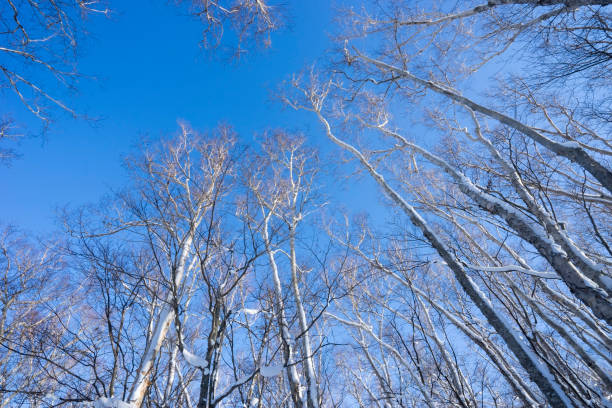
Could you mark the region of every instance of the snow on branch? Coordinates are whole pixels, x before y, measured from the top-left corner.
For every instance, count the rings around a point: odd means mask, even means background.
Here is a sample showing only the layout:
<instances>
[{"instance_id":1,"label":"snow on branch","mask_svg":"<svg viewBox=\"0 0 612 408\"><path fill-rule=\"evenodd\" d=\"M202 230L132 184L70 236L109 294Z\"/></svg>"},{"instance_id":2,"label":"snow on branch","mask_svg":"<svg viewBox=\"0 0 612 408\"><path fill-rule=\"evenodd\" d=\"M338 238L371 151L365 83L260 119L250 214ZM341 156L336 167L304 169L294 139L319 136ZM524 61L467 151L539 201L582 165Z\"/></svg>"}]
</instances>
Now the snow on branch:
<instances>
[{"instance_id":1,"label":"snow on branch","mask_svg":"<svg viewBox=\"0 0 612 408\"><path fill-rule=\"evenodd\" d=\"M205 359L190 352L186 349L183 349L182 354L184 358L187 362L190 365L198 368L205 369L208 367L208 363Z\"/></svg>"},{"instance_id":2,"label":"snow on branch","mask_svg":"<svg viewBox=\"0 0 612 408\"><path fill-rule=\"evenodd\" d=\"M466 265L467 268L486 272L518 272L545 279L561 279L556 273L542 272L524 268L516 265L511 265L499 267L489 267L474 265Z\"/></svg>"},{"instance_id":3,"label":"snow on branch","mask_svg":"<svg viewBox=\"0 0 612 408\"><path fill-rule=\"evenodd\" d=\"M111 397L111 398L104 397L100 397L99 399L93 402L92 407L97 408L136 408L131 404L123 401L118 398Z\"/></svg>"}]
</instances>

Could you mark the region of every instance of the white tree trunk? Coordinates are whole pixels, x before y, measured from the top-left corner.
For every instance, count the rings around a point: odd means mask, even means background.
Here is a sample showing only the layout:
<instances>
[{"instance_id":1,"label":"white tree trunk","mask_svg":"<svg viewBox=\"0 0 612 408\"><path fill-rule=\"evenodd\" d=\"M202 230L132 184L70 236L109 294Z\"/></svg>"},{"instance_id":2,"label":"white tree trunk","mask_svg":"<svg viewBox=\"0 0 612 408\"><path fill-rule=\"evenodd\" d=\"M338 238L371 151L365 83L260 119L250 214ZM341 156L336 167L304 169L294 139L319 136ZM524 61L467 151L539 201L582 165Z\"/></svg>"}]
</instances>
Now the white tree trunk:
<instances>
[{"instance_id":1,"label":"white tree trunk","mask_svg":"<svg viewBox=\"0 0 612 408\"><path fill-rule=\"evenodd\" d=\"M140 407L150 385L150 375L154 362L165 339L169 328L174 318L173 301L173 296L171 292L167 296L166 300L154 325L152 335L147 345L144 353L141 359L136 379L132 386L129 398L129 402L136 408ZM175 287L179 287L183 279L186 269L187 259L192 248L193 240L193 232L190 231L181 248L179 257L174 275L174 283Z\"/></svg>"}]
</instances>

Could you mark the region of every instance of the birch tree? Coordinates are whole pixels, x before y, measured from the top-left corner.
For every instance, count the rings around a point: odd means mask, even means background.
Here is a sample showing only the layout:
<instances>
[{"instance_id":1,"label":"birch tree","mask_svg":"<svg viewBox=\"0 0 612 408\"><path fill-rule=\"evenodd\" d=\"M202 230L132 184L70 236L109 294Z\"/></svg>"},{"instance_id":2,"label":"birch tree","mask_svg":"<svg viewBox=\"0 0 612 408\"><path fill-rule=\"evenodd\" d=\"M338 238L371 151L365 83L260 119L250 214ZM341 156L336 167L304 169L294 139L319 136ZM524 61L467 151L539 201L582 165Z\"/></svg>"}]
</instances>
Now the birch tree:
<instances>
[{"instance_id":1,"label":"birch tree","mask_svg":"<svg viewBox=\"0 0 612 408\"><path fill-rule=\"evenodd\" d=\"M114 201L107 202L103 211L88 211L68 225L70 231L78 240L78 250L74 251L76 256L93 261L113 274L107 279L96 278L103 300L102 306L123 293L129 297L125 300L137 306L135 312L143 316L131 315L130 324L135 319L141 323L140 333L134 326L128 328L132 351L137 350L130 361L138 361L135 366L124 367L121 391L112 388L97 397L111 400L115 399L140 407L150 393L150 387L161 374L157 367L161 364L176 372L177 351L189 363L200 369L207 368L193 361L198 359L187 349L184 311L194 296L194 286L199 278L215 278L206 275L212 262L220 267L218 256L218 223L216 210L222 211L220 201L227 191L232 160L230 150L233 144L230 130L222 129L214 136L195 135L184 125L179 135L174 139L146 148L140 156L128 162L133 176L133 190L119 194ZM118 246L134 260L132 268L121 268L107 253ZM117 323L115 338L111 332L111 316L106 315L110 338L118 340L123 322ZM105 389L115 383L112 378L103 380ZM124 305L114 312L122 316L127 310ZM172 341L169 337L173 326L175 335ZM173 375L167 377L166 381L173 383ZM232 273L229 265L224 273Z\"/></svg>"},{"instance_id":2,"label":"birch tree","mask_svg":"<svg viewBox=\"0 0 612 408\"><path fill-rule=\"evenodd\" d=\"M316 208L316 188L314 181L318 170L316 154L305 146L303 139L279 130L268 135L261 145L265 155L259 158L260 166L254 170L249 181L249 187L255 200L255 210L260 214L252 221L258 223L269 264L274 296L274 307L283 354L283 365L289 385L291 398L295 407L319 407L321 398L319 388L320 381L315 365L315 354L319 345L313 335L313 328L317 315L325 305L307 305L304 298L306 294L305 280L313 278L308 276L303 264L298 259L298 235L304 221ZM292 330L289 300L291 305L295 310L297 328Z\"/></svg>"},{"instance_id":3,"label":"birch tree","mask_svg":"<svg viewBox=\"0 0 612 408\"><path fill-rule=\"evenodd\" d=\"M24 405L41 406L61 403L61 392L72 385L71 376L74 363L64 350L72 349L73 343L70 333L70 317L77 309L71 297L75 289L67 282L62 258L56 244L52 242L37 242L11 227L3 227L0 237L0 263L2 270L0 281L0 403L3 407Z\"/></svg>"},{"instance_id":4,"label":"birch tree","mask_svg":"<svg viewBox=\"0 0 612 408\"><path fill-rule=\"evenodd\" d=\"M62 93L75 87L79 74L75 64L77 51L85 32L85 17L89 15L107 14L108 10L102 2L73 0L61 1L21 1L5 0L0 3L0 24L3 28L0 34L0 54L2 58L0 64L0 89L3 97L13 96L33 115L46 126L56 112L65 112L73 116L77 115L76 111L65 99ZM11 113L4 108L0 113L0 143L4 137L20 135L12 121Z\"/></svg>"},{"instance_id":5,"label":"birch tree","mask_svg":"<svg viewBox=\"0 0 612 408\"><path fill-rule=\"evenodd\" d=\"M103 0L48 0L40 1L2 0L0 5L0 96L5 100L15 99L25 110L42 123L44 131L48 128L54 118L63 113L75 117L86 118L84 114L71 98L69 93L75 91L85 74L78 67L78 55L87 34L88 19L111 15L113 11L121 12L120 3ZM209 50L228 49L233 56L239 57L257 46L268 47L271 42L271 33L280 29L284 25L283 6L276 2L257 0L225 1L190 0L176 2L172 6L176 8L186 8L190 16L202 22L202 44ZM15 140L27 133L23 125L15 122L15 113L4 107L0 111L0 162L16 158ZM90 72L86 75L103 75L104 73Z\"/></svg>"},{"instance_id":6,"label":"birch tree","mask_svg":"<svg viewBox=\"0 0 612 408\"><path fill-rule=\"evenodd\" d=\"M283 16L283 4L276 1L262 0L217 1L209 0L191 0L189 5L191 14L201 20L204 25L202 40L204 47L211 49L222 47L229 49L232 55L239 58L253 48L258 46L269 47L271 43L271 34L284 26L285 22ZM225 32L230 32L235 39L222 41Z\"/></svg>"},{"instance_id":7,"label":"birch tree","mask_svg":"<svg viewBox=\"0 0 612 408\"><path fill-rule=\"evenodd\" d=\"M607 123L596 124L579 104L572 108L561 91L546 94L515 78L501 86L496 96L478 98L462 94L460 87L470 85L470 75L479 79L479 67L504 53L514 41L503 36L517 27L505 26L471 43L462 43L464 19L473 18L474 29L499 6L502 12L511 14L513 5L497 3L464 12L421 12L402 3L380 3L357 13L352 21L360 29L345 36L344 63L334 66L334 76L326 80L313 73L307 86L297 77L293 82L296 93L285 100L293 107L314 112L328 138L352 158L363 171L371 176L394 205L406 215L422 237L453 273L455 280L516 358L514 364L519 363L551 406L579 406L595 399L604 405L608 363L590 358L595 348L574 342L569 332L586 320L607 333L610 321L610 281L608 240L604 225L609 225L607 204L585 204L587 199L608 197L610 186L609 152L602 131ZM538 331L530 315L542 320L557 334L552 337L571 349L582 368L573 367L562 373L552 361L565 361L561 356L553 357L558 346L546 345L532 331ZM517 11L540 14L539 18L524 24L555 24L545 12L564 15L586 4L560 5L516 5L516 19L525 15ZM509 272L523 274L548 287L540 300L532 292L505 280ZM566 328L557 324L551 315L562 299L588 311L589 318L574 310ZM465 72L453 68L456 58L472 58ZM593 382L582 383L579 372L586 367L592 368ZM597 12L599 4L575 12L579 15ZM590 220L570 228L569 218ZM490 245L476 240L476 227ZM405 112L419 112L422 119L403 116ZM515 106L515 114L508 113L505 107ZM563 286L550 285L549 278Z\"/></svg>"}]
</instances>

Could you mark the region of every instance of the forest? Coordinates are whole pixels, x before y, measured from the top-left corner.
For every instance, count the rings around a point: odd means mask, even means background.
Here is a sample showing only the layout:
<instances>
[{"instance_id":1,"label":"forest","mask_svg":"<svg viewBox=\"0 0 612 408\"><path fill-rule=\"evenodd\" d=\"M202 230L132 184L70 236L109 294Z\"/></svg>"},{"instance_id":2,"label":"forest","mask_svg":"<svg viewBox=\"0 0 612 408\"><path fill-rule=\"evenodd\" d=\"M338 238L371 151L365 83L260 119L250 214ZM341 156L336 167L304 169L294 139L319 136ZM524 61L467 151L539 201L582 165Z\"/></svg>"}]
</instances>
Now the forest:
<instances>
[{"instance_id":1,"label":"forest","mask_svg":"<svg viewBox=\"0 0 612 408\"><path fill-rule=\"evenodd\" d=\"M31 205L11 199L35 187L16 178L32 153L27 141L44 140L42 152L64 136L70 144L89 143L61 135L71 126L99 127L96 136L103 140L111 116L98 123L95 107L83 110L81 101L96 97L87 84L92 73L104 84L105 65L93 73L81 70L80 59L108 35L128 4L112 0L0 0L0 201L16 203L0 207L0 407L191 408L367 408L612 407L612 0L339 0L334 2L262 0L183 0L135 2L133 8L159 7L194 28L195 35L183 38L180 31L125 19L138 30L162 31L172 42L197 46L199 75L230 83L240 68L269 73L262 110L253 106L265 128L246 123L254 116L217 118L216 123L200 128L192 110L174 117L174 131L150 132L121 154L121 187L95 190L96 200L76 201L64 195L52 215L53 229L18 224L12 214ZM232 90L194 88L201 99L184 98L201 109L227 109L224 92L250 92L236 81ZM192 70L177 62L170 68L149 68L160 84ZM301 69L280 72L278 62L310 45L317 55L299 54ZM63 158L44 161L50 172L80 158L67 152ZM165 44L152 44L143 53L164 52ZM183 102L170 98L163 103L173 112ZM217 79L207 67L226 67ZM116 177L97 169L99 180ZM156 112L142 118L153 126Z\"/></svg>"}]
</instances>

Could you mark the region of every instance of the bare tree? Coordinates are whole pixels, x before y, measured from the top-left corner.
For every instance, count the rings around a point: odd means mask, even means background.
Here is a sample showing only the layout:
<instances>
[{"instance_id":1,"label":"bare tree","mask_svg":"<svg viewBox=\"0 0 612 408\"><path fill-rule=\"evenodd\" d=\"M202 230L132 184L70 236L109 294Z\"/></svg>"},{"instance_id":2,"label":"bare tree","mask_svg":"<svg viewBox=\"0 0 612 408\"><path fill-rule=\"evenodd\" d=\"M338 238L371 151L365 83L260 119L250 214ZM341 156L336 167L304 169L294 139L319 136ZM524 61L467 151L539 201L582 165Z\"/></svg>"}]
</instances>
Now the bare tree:
<instances>
[{"instance_id":1,"label":"bare tree","mask_svg":"<svg viewBox=\"0 0 612 408\"><path fill-rule=\"evenodd\" d=\"M285 99L292 107L314 111L329 139L354 159L420 232L415 236L428 244L490 326L514 355L515 361L495 363L503 376L526 403L542 398L518 384L509 367L520 365L551 406L579 406L593 400L605 406L605 391L610 385L606 360L590 357L608 335L576 341L571 333L584 324L606 334L612 318L610 278L608 219L612 174L607 159L611 152L601 128L579 110L569 105L561 90L544 95L517 77L500 88L500 92L480 101L462 94L465 75L477 75L478 67L505 52L515 40L509 33L520 35L544 21L554 30L554 20L543 14L533 22L520 13L594 13L586 4L539 4L517 5L513 2L493 3L463 12L422 12L399 2L374 4L375 16L366 8L351 20L359 30L350 32L344 47L344 64L337 64L330 80L311 74L309 86L298 78L292 82L297 93ZM515 24L486 32L478 25L494 17L498 6L500 13L516 12L514 17L525 24L524 30ZM406 119L397 114L408 108L427 117L410 129ZM464 19L473 18L476 41L465 41ZM466 390L459 370L454 372L450 388ZM472 58L466 71L455 70L453 66L457 58ZM494 349L463 329L493 359ZM525 287L508 278L508 273L521 273L527 279ZM555 335L540 335L536 320L543 321ZM539 282L544 288L539 299L530 288ZM564 221L571 218L588 221L571 227ZM556 323L559 313L569 313L563 324ZM562 282L562 287L550 285L549 278ZM448 362L447 354L438 347L442 361ZM428 334L436 331L433 325L425 324ZM589 317L582 314L580 303L587 307ZM417 134L427 132L427 142ZM566 349L573 357L558 353ZM595 196L605 201L593 204ZM435 345L438 335L429 335ZM569 312L568 305L577 305Z\"/></svg>"},{"instance_id":2,"label":"bare tree","mask_svg":"<svg viewBox=\"0 0 612 408\"><path fill-rule=\"evenodd\" d=\"M46 0L42 1L26 0L2 0L0 6L0 89L6 98L14 97L47 128L55 115L62 112L75 117L84 115L70 103L67 93L75 90L82 75L77 66L79 47L87 33L87 17L94 15L109 15L110 11L105 0ZM188 5L190 14L203 22L203 45L212 50L226 45L238 57L259 44L266 47L271 43L270 34L281 27L284 20L281 15L282 6L265 0L218 1L202 0L189 0ZM0 113L0 160L5 161L16 157L15 150L10 148L11 140L19 137L22 132L18 131L10 111L3 109ZM185 2L177 1L177 5Z\"/></svg>"},{"instance_id":3,"label":"bare tree","mask_svg":"<svg viewBox=\"0 0 612 408\"><path fill-rule=\"evenodd\" d=\"M214 49L224 45L228 48L235 57L239 58L252 47L259 45L265 47L269 47L271 43L271 33L281 28L284 24L284 18L282 17L283 7L281 3L267 0L244 0L232 1L202 0L190 0L190 10L192 14L200 19L204 23L203 40L204 47ZM223 35L227 32L236 39L222 41Z\"/></svg>"},{"instance_id":4,"label":"bare tree","mask_svg":"<svg viewBox=\"0 0 612 408\"><path fill-rule=\"evenodd\" d=\"M302 138L279 131L267 136L262 145L265 155L257 159L259 166L252 173L249 185L256 203L256 210L261 214L252 221L261 225L260 230L268 259L274 284L274 309L278 319L278 328L283 350L283 362L290 388L291 398L295 407L318 407L320 403L319 381L314 362L316 349L312 336L312 327L315 322L308 317L304 298L305 290L301 282L307 275L297 257L297 243L299 226L316 208L314 179L318 170L316 154L305 146ZM282 265L286 265L289 270L288 276L291 295L291 303L295 308L297 323L297 335L292 333L283 277ZM299 365L303 365L304 386L298 371ZM279 256L288 258L288 264L279 260ZM301 344L301 350L294 349L298 340ZM288 248L284 249L283 240L287 240ZM310 309L325 307L325 305L316 305ZM281 240L275 239L273 235L279 236Z\"/></svg>"},{"instance_id":5,"label":"bare tree","mask_svg":"<svg viewBox=\"0 0 612 408\"><path fill-rule=\"evenodd\" d=\"M0 263L2 270L0 281L0 406L20 406L25 404L33 406L48 406L58 402L58 394L64 387L70 387L70 374L74 361L62 351L72 347L68 324L75 305L71 296L74 292L63 269L63 262L56 245L52 243L38 243L12 228L7 227L2 230L0 241Z\"/></svg>"},{"instance_id":6,"label":"bare tree","mask_svg":"<svg viewBox=\"0 0 612 408\"><path fill-rule=\"evenodd\" d=\"M76 66L76 58L77 48L85 31L84 18L90 14L105 14L109 11L98 1L22 1L5 0L0 3L0 54L3 58L0 64L0 90L12 93L27 109L47 126L54 111L64 111L76 117L76 111L62 99L60 89L73 89L79 76ZM0 112L3 121L9 121L9 112ZM8 126L2 126L2 135L8 134Z\"/></svg>"}]
</instances>

